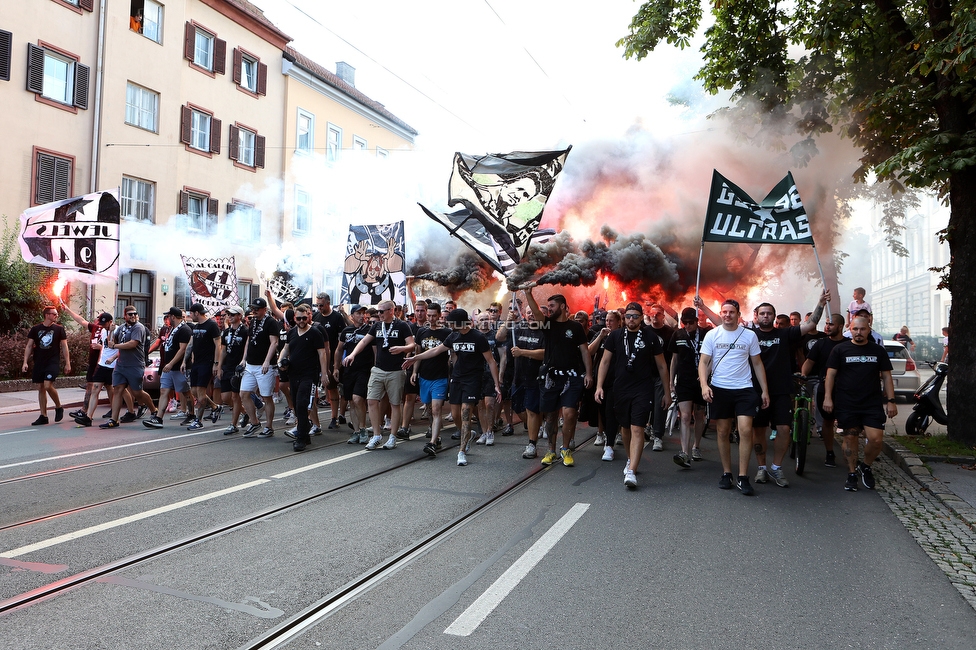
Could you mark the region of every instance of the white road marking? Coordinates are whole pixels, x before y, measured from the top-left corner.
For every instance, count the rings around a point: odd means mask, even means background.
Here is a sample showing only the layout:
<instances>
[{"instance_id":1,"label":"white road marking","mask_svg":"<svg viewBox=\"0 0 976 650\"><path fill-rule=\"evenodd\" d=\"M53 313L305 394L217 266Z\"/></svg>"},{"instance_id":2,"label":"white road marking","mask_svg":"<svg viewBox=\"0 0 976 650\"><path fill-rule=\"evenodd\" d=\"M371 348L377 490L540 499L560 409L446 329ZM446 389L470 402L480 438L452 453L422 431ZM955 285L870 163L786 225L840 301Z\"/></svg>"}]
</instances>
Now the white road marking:
<instances>
[{"instance_id":1,"label":"white road marking","mask_svg":"<svg viewBox=\"0 0 976 650\"><path fill-rule=\"evenodd\" d=\"M33 429L28 429L12 431L8 432L0 433L0 436L4 436L9 435L21 433L26 433L37 430L32 428Z\"/></svg>"},{"instance_id":2,"label":"white road marking","mask_svg":"<svg viewBox=\"0 0 976 650\"><path fill-rule=\"evenodd\" d=\"M351 458L370 453L372 452L365 450L355 452L342 456L330 459L317 463L291 470L272 476L273 479L279 479L288 477L308 471L347 460Z\"/></svg>"},{"instance_id":3,"label":"white road marking","mask_svg":"<svg viewBox=\"0 0 976 650\"><path fill-rule=\"evenodd\" d=\"M590 504L577 503L534 544L449 626L443 631L446 635L469 636L535 566L573 526L587 510Z\"/></svg>"},{"instance_id":4,"label":"white road marking","mask_svg":"<svg viewBox=\"0 0 976 650\"><path fill-rule=\"evenodd\" d=\"M196 436L211 433L216 429L209 430L203 430L191 433L126 444L55 456L37 459L4 465L0 465L0 469L15 467L68 458L86 455L137 446Z\"/></svg>"},{"instance_id":5,"label":"white road marking","mask_svg":"<svg viewBox=\"0 0 976 650\"><path fill-rule=\"evenodd\" d=\"M1 558L15 558L29 553L83 537L188 506L270 482L269 479L260 479L195 497L182 501L93 526L70 533L11 550L0 554Z\"/></svg>"}]
</instances>

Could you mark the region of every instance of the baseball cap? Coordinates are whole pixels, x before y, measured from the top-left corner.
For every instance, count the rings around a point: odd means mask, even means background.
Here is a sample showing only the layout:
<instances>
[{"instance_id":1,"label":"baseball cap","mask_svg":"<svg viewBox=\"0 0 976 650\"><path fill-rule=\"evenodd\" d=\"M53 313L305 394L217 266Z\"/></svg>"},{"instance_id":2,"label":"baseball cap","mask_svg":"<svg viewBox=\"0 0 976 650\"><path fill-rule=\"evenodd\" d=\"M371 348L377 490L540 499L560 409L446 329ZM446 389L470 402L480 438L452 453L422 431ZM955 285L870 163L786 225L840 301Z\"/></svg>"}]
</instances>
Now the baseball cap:
<instances>
[{"instance_id":1,"label":"baseball cap","mask_svg":"<svg viewBox=\"0 0 976 650\"><path fill-rule=\"evenodd\" d=\"M698 314L695 308L688 307L682 310L680 318L681 321L698 321Z\"/></svg>"},{"instance_id":2,"label":"baseball cap","mask_svg":"<svg viewBox=\"0 0 976 650\"><path fill-rule=\"evenodd\" d=\"M103 312L97 319L100 324L104 324L113 321L113 316L107 312Z\"/></svg>"},{"instance_id":3,"label":"baseball cap","mask_svg":"<svg viewBox=\"0 0 976 650\"><path fill-rule=\"evenodd\" d=\"M266 300L262 298L256 298L250 305L251 308L256 310L257 309L267 308L268 304Z\"/></svg>"},{"instance_id":4,"label":"baseball cap","mask_svg":"<svg viewBox=\"0 0 976 650\"><path fill-rule=\"evenodd\" d=\"M225 311L228 314L236 314L243 315L244 311L239 305L233 305L226 308Z\"/></svg>"},{"instance_id":5,"label":"baseball cap","mask_svg":"<svg viewBox=\"0 0 976 650\"><path fill-rule=\"evenodd\" d=\"M357 304L353 304L350 309L350 313L355 313L362 310L368 310L368 307L364 305Z\"/></svg>"},{"instance_id":6,"label":"baseball cap","mask_svg":"<svg viewBox=\"0 0 976 650\"><path fill-rule=\"evenodd\" d=\"M168 315L173 316L177 318L183 318L183 313L181 309L173 305L168 311L164 313L164 316Z\"/></svg>"},{"instance_id":7,"label":"baseball cap","mask_svg":"<svg viewBox=\"0 0 976 650\"><path fill-rule=\"evenodd\" d=\"M197 313L206 314L207 312L206 308L200 303L195 303L190 306L189 312L192 313L196 312Z\"/></svg>"},{"instance_id":8,"label":"baseball cap","mask_svg":"<svg viewBox=\"0 0 976 650\"><path fill-rule=\"evenodd\" d=\"M447 314L446 322L459 325L470 320L469 316L466 310L462 309L455 309Z\"/></svg>"}]
</instances>

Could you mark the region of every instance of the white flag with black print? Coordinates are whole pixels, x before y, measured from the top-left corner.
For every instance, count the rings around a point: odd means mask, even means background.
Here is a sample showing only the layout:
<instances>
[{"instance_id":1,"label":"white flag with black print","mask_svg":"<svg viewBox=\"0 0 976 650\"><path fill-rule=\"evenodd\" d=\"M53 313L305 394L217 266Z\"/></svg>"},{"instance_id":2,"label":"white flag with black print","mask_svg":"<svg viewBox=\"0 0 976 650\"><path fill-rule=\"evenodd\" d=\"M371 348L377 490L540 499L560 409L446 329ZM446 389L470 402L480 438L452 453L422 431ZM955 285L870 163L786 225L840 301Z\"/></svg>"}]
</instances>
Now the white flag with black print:
<instances>
[{"instance_id":1,"label":"white flag with black print","mask_svg":"<svg viewBox=\"0 0 976 650\"><path fill-rule=\"evenodd\" d=\"M236 262L234 257L210 259L191 258L181 255L183 264L191 294L191 302L203 304L210 316L224 308L233 305L239 305L238 286L236 270Z\"/></svg>"}]
</instances>

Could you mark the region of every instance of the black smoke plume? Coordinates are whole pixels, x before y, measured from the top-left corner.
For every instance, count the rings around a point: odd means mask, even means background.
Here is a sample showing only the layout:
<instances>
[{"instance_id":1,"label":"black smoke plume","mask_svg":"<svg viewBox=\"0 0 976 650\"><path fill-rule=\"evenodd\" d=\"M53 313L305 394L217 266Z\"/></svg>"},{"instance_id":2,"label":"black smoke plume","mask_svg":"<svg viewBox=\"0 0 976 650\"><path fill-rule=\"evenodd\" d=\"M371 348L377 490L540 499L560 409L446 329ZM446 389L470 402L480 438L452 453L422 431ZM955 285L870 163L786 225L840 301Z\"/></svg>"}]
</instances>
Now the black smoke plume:
<instances>
[{"instance_id":1,"label":"black smoke plume","mask_svg":"<svg viewBox=\"0 0 976 650\"><path fill-rule=\"evenodd\" d=\"M427 280L448 288L452 292L471 290L478 292L485 290L493 282L493 278L490 267L473 253L463 253L456 258L456 266L447 270L426 272L416 275L415 279Z\"/></svg>"}]
</instances>

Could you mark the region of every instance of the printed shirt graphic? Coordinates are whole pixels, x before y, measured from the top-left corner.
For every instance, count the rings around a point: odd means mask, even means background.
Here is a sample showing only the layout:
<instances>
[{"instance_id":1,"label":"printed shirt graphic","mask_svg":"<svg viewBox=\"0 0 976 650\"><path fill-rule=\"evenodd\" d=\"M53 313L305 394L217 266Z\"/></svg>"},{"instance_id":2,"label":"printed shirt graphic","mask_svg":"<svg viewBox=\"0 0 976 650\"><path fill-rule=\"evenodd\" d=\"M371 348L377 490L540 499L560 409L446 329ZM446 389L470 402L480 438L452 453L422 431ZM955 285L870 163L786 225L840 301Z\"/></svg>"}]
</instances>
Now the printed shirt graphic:
<instances>
[{"instance_id":1,"label":"printed shirt graphic","mask_svg":"<svg viewBox=\"0 0 976 650\"><path fill-rule=\"evenodd\" d=\"M476 379L482 376L485 362L484 353L491 351L488 341L482 333L475 330L471 330L463 334L459 331L452 332L445 342L446 346L456 355L453 369L452 378L456 380L461 379Z\"/></svg>"},{"instance_id":2,"label":"printed shirt graphic","mask_svg":"<svg viewBox=\"0 0 976 650\"><path fill-rule=\"evenodd\" d=\"M701 354L711 356L711 384L716 387L727 389L744 389L753 387L750 358L762 354L758 340L753 331L740 326L730 332L723 327L716 327L706 334L702 344Z\"/></svg>"},{"instance_id":3,"label":"printed shirt graphic","mask_svg":"<svg viewBox=\"0 0 976 650\"><path fill-rule=\"evenodd\" d=\"M449 354L441 354L431 359L426 359L421 362L418 376L425 380L445 379L449 377ZM423 327L418 330L416 341L423 352L433 349L444 343L453 332L447 328L431 329L427 327Z\"/></svg>"},{"instance_id":4,"label":"printed shirt graphic","mask_svg":"<svg viewBox=\"0 0 976 650\"><path fill-rule=\"evenodd\" d=\"M846 341L833 347L827 362L827 369L837 369L833 392L835 410L865 410L882 407L884 400L884 395L881 384L881 371L892 371L892 364L884 347L871 341L863 345L857 345L852 341Z\"/></svg>"},{"instance_id":5,"label":"printed shirt graphic","mask_svg":"<svg viewBox=\"0 0 976 650\"><path fill-rule=\"evenodd\" d=\"M45 368L59 359L60 351L60 342L66 339L66 332L63 326L55 323L49 327L39 324L31 328L27 337L34 341L34 347L32 352L34 366Z\"/></svg>"}]
</instances>

